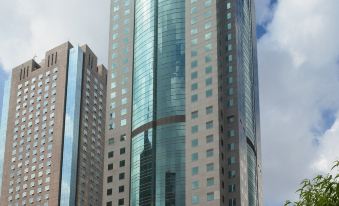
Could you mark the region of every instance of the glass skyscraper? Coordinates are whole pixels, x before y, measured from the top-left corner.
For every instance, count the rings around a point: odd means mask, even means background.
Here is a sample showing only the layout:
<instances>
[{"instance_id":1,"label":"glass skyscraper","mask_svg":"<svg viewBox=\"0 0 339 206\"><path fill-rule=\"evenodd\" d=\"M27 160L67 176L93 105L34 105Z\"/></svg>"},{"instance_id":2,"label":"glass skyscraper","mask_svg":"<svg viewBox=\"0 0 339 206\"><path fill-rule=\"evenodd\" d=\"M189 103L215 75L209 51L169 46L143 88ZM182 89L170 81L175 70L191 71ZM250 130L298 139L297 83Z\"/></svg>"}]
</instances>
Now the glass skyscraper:
<instances>
[{"instance_id":1,"label":"glass skyscraper","mask_svg":"<svg viewBox=\"0 0 339 206\"><path fill-rule=\"evenodd\" d=\"M123 205L138 206L210 205L241 206L262 206L259 103L258 98L258 80L254 0L123 0L111 0L108 83L107 94L107 119L104 178L103 206Z\"/></svg>"}]
</instances>

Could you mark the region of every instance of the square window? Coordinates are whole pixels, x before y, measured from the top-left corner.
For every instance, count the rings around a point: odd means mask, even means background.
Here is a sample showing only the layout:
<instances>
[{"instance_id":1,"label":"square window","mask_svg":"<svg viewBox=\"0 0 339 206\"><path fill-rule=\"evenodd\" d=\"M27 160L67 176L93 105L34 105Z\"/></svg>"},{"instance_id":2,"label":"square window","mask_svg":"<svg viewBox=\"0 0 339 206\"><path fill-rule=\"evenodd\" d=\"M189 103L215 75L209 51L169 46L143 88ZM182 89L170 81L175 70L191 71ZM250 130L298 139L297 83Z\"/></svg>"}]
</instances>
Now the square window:
<instances>
[{"instance_id":1,"label":"square window","mask_svg":"<svg viewBox=\"0 0 339 206\"><path fill-rule=\"evenodd\" d=\"M191 96L191 101L192 103L197 102L198 98L198 96L199 95L195 94Z\"/></svg>"},{"instance_id":2,"label":"square window","mask_svg":"<svg viewBox=\"0 0 339 206\"><path fill-rule=\"evenodd\" d=\"M126 150L125 152L125 148L121 148L120 151L120 155L123 154L125 154Z\"/></svg>"},{"instance_id":3,"label":"square window","mask_svg":"<svg viewBox=\"0 0 339 206\"><path fill-rule=\"evenodd\" d=\"M213 93L212 89L208 90L206 92L206 97L210 97L214 94Z\"/></svg>"},{"instance_id":4,"label":"square window","mask_svg":"<svg viewBox=\"0 0 339 206\"><path fill-rule=\"evenodd\" d=\"M193 134L198 132L199 128L198 129L198 125L195 125L191 127L191 131Z\"/></svg>"},{"instance_id":5,"label":"square window","mask_svg":"<svg viewBox=\"0 0 339 206\"><path fill-rule=\"evenodd\" d=\"M193 181L192 182L192 187L193 191L194 189L198 189L199 187L199 181L197 180Z\"/></svg>"},{"instance_id":6,"label":"square window","mask_svg":"<svg viewBox=\"0 0 339 206\"><path fill-rule=\"evenodd\" d=\"M214 150L212 149L210 149L206 151L206 157L212 157L214 154Z\"/></svg>"},{"instance_id":7,"label":"square window","mask_svg":"<svg viewBox=\"0 0 339 206\"><path fill-rule=\"evenodd\" d=\"M119 186L119 193L124 192L124 186Z\"/></svg>"},{"instance_id":8,"label":"square window","mask_svg":"<svg viewBox=\"0 0 339 206\"><path fill-rule=\"evenodd\" d=\"M119 180L121 180L125 179L125 173L120 173L119 176Z\"/></svg>"},{"instance_id":9,"label":"square window","mask_svg":"<svg viewBox=\"0 0 339 206\"><path fill-rule=\"evenodd\" d=\"M191 158L193 162L194 161L197 161L198 159L198 153L193 153Z\"/></svg>"},{"instance_id":10,"label":"square window","mask_svg":"<svg viewBox=\"0 0 339 206\"><path fill-rule=\"evenodd\" d=\"M214 170L214 164L212 163L210 163L206 165L206 171L209 172Z\"/></svg>"},{"instance_id":11,"label":"square window","mask_svg":"<svg viewBox=\"0 0 339 206\"><path fill-rule=\"evenodd\" d=\"M210 114L213 113L213 106L210 106L206 107L206 114Z\"/></svg>"},{"instance_id":12,"label":"square window","mask_svg":"<svg viewBox=\"0 0 339 206\"><path fill-rule=\"evenodd\" d=\"M213 142L213 138L214 140L213 135L209 135L207 136L206 137L206 143L210 143Z\"/></svg>"},{"instance_id":13,"label":"square window","mask_svg":"<svg viewBox=\"0 0 339 206\"><path fill-rule=\"evenodd\" d=\"M112 183L113 181L113 176L109 176L108 178L107 176L107 183Z\"/></svg>"},{"instance_id":14,"label":"square window","mask_svg":"<svg viewBox=\"0 0 339 206\"><path fill-rule=\"evenodd\" d=\"M207 193L207 201L213 201L214 199L214 194L212 191L211 193Z\"/></svg>"},{"instance_id":15,"label":"square window","mask_svg":"<svg viewBox=\"0 0 339 206\"><path fill-rule=\"evenodd\" d=\"M199 168L197 167L193 167L192 170L192 175L197 175L199 171Z\"/></svg>"},{"instance_id":16,"label":"square window","mask_svg":"<svg viewBox=\"0 0 339 206\"><path fill-rule=\"evenodd\" d=\"M193 205L201 203L200 202L200 200L198 195L193 195L192 198L192 203Z\"/></svg>"},{"instance_id":17,"label":"square window","mask_svg":"<svg viewBox=\"0 0 339 206\"><path fill-rule=\"evenodd\" d=\"M191 118L194 119L198 118L198 111L195 111L191 113Z\"/></svg>"},{"instance_id":18,"label":"square window","mask_svg":"<svg viewBox=\"0 0 339 206\"><path fill-rule=\"evenodd\" d=\"M206 129L212 129L213 127L213 121L208 121L210 122L206 122Z\"/></svg>"},{"instance_id":19,"label":"square window","mask_svg":"<svg viewBox=\"0 0 339 206\"><path fill-rule=\"evenodd\" d=\"M191 90L193 91L197 89L198 89L198 84L197 83L193 83L191 86Z\"/></svg>"},{"instance_id":20,"label":"square window","mask_svg":"<svg viewBox=\"0 0 339 206\"><path fill-rule=\"evenodd\" d=\"M107 194L108 196L112 195L112 189L107 189Z\"/></svg>"},{"instance_id":21,"label":"square window","mask_svg":"<svg viewBox=\"0 0 339 206\"><path fill-rule=\"evenodd\" d=\"M211 178L207 178L207 184L208 188L209 186L213 186L214 184L214 179L212 176Z\"/></svg>"}]
</instances>

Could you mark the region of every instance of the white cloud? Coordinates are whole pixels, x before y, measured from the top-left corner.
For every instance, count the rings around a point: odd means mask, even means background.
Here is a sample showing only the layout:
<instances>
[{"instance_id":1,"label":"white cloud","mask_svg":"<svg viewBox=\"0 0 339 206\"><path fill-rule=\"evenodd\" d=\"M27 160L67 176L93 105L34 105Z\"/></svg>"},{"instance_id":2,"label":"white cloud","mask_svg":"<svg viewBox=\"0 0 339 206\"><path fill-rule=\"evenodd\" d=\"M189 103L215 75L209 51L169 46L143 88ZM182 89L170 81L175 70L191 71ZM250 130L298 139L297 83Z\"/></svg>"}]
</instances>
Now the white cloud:
<instances>
[{"instance_id":1,"label":"white cloud","mask_svg":"<svg viewBox=\"0 0 339 206\"><path fill-rule=\"evenodd\" d=\"M339 8L339 2L335 0L285 0L278 2L271 22L268 26L268 33L263 36L258 43L259 57L261 104L261 109L263 148L264 182L266 205L281 205L287 199L295 198L295 192L303 178L310 177L321 170L339 154L336 142L338 142L339 134L336 124L324 134L315 134L314 129L325 128L322 112L329 109L335 111L339 110L339 83L338 79L339 73L338 59L339 55L339 42L337 38L339 34L339 26L336 22L339 16L336 9Z\"/></svg>"},{"instance_id":2,"label":"white cloud","mask_svg":"<svg viewBox=\"0 0 339 206\"><path fill-rule=\"evenodd\" d=\"M99 1L91 0L62 0L54 1L36 0L32 1L12 0L8 1L4 0L0 0L0 11L1 15L0 22L1 29L0 36L0 61L8 72L14 67L32 58L37 55L39 60L44 58L44 53L48 50L64 42L69 41L75 46L87 43L97 55L101 63L107 65L108 37L110 0L104 0Z\"/></svg>"}]
</instances>

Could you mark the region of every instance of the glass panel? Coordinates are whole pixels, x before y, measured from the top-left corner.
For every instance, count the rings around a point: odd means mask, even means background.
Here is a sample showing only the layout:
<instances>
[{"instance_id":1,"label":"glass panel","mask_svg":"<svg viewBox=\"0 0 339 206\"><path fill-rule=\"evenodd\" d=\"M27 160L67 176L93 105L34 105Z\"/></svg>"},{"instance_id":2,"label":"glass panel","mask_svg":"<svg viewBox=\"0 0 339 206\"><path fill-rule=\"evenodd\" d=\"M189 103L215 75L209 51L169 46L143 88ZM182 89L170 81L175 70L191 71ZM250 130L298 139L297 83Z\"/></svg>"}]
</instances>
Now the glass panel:
<instances>
[{"instance_id":1,"label":"glass panel","mask_svg":"<svg viewBox=\"0 0 339 206\"><path fill-rule=\"evenodd\" d=\"M63 140L63 146L64 144L63 153L62 171L61 186L61 190L60 205L66 206L71 205L75 205L76 187L77 165L79 136L80 114L81 87L82 83L82 75L83 53L80 47L71 48L70 50L68 73L66 103L65 130Z\"/></svg>"}]
</instances>

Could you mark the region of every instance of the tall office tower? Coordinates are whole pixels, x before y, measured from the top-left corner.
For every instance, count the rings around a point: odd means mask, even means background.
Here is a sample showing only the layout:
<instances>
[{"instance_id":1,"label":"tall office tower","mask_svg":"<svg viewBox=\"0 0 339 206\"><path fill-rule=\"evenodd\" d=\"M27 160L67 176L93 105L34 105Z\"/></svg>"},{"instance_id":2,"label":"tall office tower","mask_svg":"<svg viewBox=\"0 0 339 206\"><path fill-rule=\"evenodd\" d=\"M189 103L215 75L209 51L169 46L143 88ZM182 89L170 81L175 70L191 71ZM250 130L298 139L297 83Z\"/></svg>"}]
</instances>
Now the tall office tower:
<instances>
[{"instance_id":1,"label":"tall office tower","mask_svg":"<svg viewBox=\"0 0 339 206\"><path fill-rule=\"evenodd\" d=\"M80 47L74 47L67 42L47 52L44 60L39 64L32 60L22 64L12 70L10 89L6 90L5 96L9 97L8 113L3 113L5 119L3 128L7 128L6 137L6 144L3 175L2 182L1 205L36 205L47 206L102 205L102 186L105 113L107 71L102 65L96 66L97 58L87 45Z\"/></svg>"},{"instance_id":2,"label":"tall office tower","mask_svg":"<svg viewBox=\"0 0 339 206\"><path fill-rule=\"evenodd\" d=\"M103 205L160 206L189 205L262 206L260 141L258 91L258 79L256 46L254 0L145 0L125 1L111 0L111 9L107 110L107 131L106 136Z\"/></svg>"}]
</instances>

